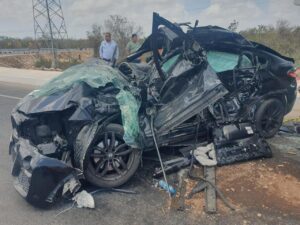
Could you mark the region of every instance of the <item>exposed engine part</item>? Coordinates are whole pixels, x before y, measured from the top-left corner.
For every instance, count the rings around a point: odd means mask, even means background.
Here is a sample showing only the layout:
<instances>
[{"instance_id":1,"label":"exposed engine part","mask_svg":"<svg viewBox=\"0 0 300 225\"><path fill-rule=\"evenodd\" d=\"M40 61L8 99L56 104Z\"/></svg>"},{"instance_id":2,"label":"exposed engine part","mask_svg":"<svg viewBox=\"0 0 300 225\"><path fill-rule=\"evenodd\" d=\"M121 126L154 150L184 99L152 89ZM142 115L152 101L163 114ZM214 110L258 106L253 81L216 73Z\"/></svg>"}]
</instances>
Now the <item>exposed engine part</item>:
<instances>
[{"instance_id":1,"label":"exposed engine part","mask_svg":"<svg viewBox=\"0 0 300 225\"><path fill-rule=\"evenodd\" d=\"M227 122L231 122L236 120L240 118L237 118L238 112L239 112L241 107L239 102L236 97L230 97L228 98L222 99L220 100L214 104L209 106L209 108L208 108L213 117L215 118L216 122L222 124Z\"/></svg>"},{"instance_id":2,"label":"exposed engine part","mask_svg":"<svg viewBox=\"0 0 300 225\"><path fill-rule=\"evenodd\" d=\"M214 142L217 160L217 164L220 166L237 162L246 161L253 159L265 157L271 157L272 155L271 149L265 140L260 138L258 134L254 130L250 124L245 123L238 125L228 125L218 128L214 132Z\"/></svg>"}]
</instances>

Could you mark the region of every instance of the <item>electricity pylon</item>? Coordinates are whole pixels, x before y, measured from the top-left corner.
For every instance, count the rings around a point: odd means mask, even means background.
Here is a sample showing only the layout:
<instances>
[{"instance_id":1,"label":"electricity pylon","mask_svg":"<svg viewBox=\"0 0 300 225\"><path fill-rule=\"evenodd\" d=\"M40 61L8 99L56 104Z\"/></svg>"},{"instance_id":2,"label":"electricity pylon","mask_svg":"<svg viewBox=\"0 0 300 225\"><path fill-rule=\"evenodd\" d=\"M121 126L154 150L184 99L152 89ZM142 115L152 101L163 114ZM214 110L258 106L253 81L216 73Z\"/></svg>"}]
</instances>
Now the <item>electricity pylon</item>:
<instances>
[{"instance_id":1,"label":"electricity pylon","mask_svg":"<svg viewBox=\"0 0 300 225\"><path fill-rule=\"evenodd\" d=\"M39 49L43 42L46 47L51 48L52 56L52 67L55 68L57 60L56 59L56 49L58 46L58 41L60 40L67 39L68 37L67 31L60 0L32 0L33 10L34 27L35 39L38 44Z\"/></svg>"}]
</instances>

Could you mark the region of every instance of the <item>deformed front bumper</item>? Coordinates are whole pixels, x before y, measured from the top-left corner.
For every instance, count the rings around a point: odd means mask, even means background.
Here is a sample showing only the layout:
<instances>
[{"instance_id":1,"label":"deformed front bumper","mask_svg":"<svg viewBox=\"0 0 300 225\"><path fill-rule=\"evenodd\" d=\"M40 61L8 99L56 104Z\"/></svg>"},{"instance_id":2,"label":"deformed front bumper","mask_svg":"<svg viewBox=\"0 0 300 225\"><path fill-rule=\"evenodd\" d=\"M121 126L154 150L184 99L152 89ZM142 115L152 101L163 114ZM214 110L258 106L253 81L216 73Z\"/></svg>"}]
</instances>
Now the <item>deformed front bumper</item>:
<instances>
[{"instance_id":1,"label":"deformed front bumper","mask_svg":"<svg viewBox=\"0 0 300 225\"><path fill-rule=\"evenodd\" d=\"M78 179L79 172L72 167L60 160L44 156L45 155L40 154L35 146L31 145L29 141L25 139L12 137L9 149L13 161L12 174L15 179L14 181L14 185L17 191L31 204L38 207L45 207L49 206L56 201L59 197L67 192L75 193L80 187L80 183Z\"/></svg>"}]
</instances>

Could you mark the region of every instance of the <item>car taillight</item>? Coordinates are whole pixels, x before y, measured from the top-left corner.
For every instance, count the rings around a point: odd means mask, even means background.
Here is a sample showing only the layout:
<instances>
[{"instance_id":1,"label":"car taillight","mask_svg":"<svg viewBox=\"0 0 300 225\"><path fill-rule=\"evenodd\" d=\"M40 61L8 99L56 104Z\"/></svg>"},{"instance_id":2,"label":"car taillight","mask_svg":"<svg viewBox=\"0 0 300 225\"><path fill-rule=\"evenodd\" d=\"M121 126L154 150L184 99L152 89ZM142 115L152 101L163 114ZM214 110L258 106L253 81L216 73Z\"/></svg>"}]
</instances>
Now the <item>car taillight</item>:
<instances>
[{"instance_id":1,"label":"car taillight","mask_svg":"<svg viewBox=\"0 0 300 225\"><path fill-rule=\"evenodd\" d=\"M289 70L287 74L289 77L300 79L300 68L294 68L290 70Z\"/></svg>"}]
</instances>

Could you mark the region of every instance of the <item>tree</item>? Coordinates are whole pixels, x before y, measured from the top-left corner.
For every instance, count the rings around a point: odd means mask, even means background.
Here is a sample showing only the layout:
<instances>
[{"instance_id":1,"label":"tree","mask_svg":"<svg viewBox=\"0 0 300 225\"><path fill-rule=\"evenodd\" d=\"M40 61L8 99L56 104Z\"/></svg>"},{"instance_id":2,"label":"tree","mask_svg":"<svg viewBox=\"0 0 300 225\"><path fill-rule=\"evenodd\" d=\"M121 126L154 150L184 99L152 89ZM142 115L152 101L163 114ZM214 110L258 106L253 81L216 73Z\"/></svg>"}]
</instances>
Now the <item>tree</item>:
<instances>
[{"instance_id":1,"label":"tree","mask_svg":"<svg viewBox=\"0 0 300 225\"><path fill-rule=\"evenodd\" d=\"M233 32L236 32L239 24L239 22L235 20L234 20L229 24L228 29Z\"/></svg>"},{"instance_id":2,"label":"tree","mask_svg":"<svg viewBox=\"0 0 300 225\"><path fill-rule=\"evenodd\" d=\"M99 57L99 46L102 40L103 40L102 31L101 33L102 28L101 25L95 24L92 25L92 30L87 32L87 35L89 43L88 45L93 47L94 53L94 57Z\"/></svg>"},{"instance_id":3,"label":"tree","mask_svg":"<svg viewBox=\"0 0 300 225\"><path fill-rule=\"evenodd\" d=\"M126 55L126 46L127 44L130 40L132 34L135 33L139 35L139 36L143 34L142 27L140 26L136 26L133 22L127 21L129 20L125 17L118 15L111 15L108 19L104 21L104 26L106 30L106 32L110 32L112 35L112 37L118 44L120 52L120 58L124 58Z\"/></svg>"},{"instance_id":4,"label":"tree","mask_svg":"<svg viewBox=\"0 0 300 225\"><path fill-rule=\"evenodd\" d=\"M229 30L233 32L236 32L239 25L239 22L235 20L233 20L229 25L227 28Z\"/></svg>"}]
</instances>

